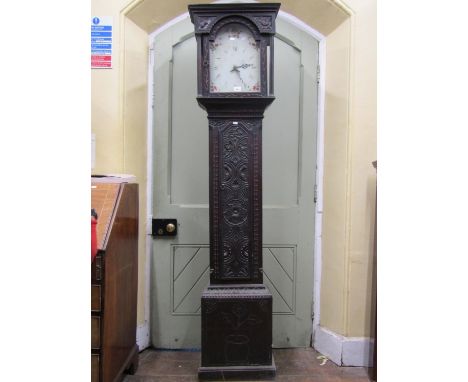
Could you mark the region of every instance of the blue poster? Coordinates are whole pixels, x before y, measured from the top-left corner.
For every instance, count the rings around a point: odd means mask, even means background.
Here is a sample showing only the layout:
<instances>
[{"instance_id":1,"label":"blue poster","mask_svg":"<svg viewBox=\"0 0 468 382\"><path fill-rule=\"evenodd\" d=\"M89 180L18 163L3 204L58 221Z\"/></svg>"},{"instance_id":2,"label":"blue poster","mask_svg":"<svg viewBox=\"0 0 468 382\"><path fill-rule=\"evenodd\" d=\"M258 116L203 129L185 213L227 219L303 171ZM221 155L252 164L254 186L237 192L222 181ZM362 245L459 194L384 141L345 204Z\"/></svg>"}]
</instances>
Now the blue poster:
<instances>
[{"instance_id":1,"label":"blue poster","mask_svg":"<svg viewBox=\"0 0 468 382\"><path fill-rule=\"evenodd\" d=\"M91 68L112 68L112 45L113 21L111 16L101 16L103 17L94 16L91 20Z\"/></svg>"}]
</instances>

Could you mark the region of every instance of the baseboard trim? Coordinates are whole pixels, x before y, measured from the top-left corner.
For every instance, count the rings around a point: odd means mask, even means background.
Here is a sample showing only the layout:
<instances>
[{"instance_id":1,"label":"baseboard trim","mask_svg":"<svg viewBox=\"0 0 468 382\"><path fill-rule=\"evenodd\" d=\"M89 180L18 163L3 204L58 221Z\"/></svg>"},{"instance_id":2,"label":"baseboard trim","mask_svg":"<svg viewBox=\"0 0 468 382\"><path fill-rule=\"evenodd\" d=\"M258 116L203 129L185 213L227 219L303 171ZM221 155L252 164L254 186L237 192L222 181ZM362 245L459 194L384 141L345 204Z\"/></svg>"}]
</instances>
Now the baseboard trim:
<instances>
[{"instance_id":1,"label":"baseboard trim","mask_svg":"<svg viewBox=\"0 0 468 382\"><path fill-rule=\"evenodd\" d=\"M136 336L136 340L139 350L140 351L141 351L149 347L150 347L150 343L149 328L148 322L144 322L146 323L137 326Z\"/></svg>"},{"instance_id":2,"label":"baseboard trim","mask_svg":"<svg viewBox=\"0 0 468 382\"><path fill-rule=\"evenodd\" d=\"M318 326L315 332L313 346L318 352L326 356L337 365L342 366L349 366L372 367L373 363L374 339L367 337L345 337L325 328Z\"/></svg>"}]
</instances>

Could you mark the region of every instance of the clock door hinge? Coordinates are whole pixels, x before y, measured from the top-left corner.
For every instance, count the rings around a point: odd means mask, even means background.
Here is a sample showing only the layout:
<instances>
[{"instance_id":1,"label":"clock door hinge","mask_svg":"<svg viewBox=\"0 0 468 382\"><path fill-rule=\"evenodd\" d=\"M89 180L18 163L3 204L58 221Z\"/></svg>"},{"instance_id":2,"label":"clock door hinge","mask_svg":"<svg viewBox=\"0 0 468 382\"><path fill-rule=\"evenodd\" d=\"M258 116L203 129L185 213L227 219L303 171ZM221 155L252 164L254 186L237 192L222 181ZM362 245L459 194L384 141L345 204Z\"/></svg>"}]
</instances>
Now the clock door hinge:
<instances>
[{"instance_id":1,"label":"clock door hinge","mask_svg":"<svg viewBox=\"0 0 468 382\"><path fill-rule=\"evenodd\" d=\"M317 203L317 184L315 184L314 187L314 203Z\"/></svg>"},{"instance_id":2,"label":"clock door hinge","mask_svg":"<svg viewBox=\"0 0 468 382\"><path fill-rule=\"evenodd\" d=\"M317 71L316 75L317 74L316 76L317 80L317 84L321 83L320 82L320 65L317 65Z\"/></svg>"}]
</instances>

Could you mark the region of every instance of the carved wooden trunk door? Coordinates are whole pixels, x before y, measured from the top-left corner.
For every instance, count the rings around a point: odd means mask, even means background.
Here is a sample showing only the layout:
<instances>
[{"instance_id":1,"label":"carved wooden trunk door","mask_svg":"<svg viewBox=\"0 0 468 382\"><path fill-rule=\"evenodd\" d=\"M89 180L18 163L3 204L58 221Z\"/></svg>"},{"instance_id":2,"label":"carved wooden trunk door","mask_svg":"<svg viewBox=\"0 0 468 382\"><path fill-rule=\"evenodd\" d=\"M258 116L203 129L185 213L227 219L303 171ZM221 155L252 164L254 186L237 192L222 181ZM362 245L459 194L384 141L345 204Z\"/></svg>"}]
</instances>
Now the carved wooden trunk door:
<instances>
[{"instance_id":1,"label":"carved wooden trunk door","mask_svg":"<svg viewBox=\"0 0 468 382\"><path fill-rule=\"evenodd\" d=\"M261 221L262 210L261 171L261 120L253 120L211 119L209 123L210 132L211 194L210 204L211 232L211 254L210 258L211 270L210 282L214 284L221 283L241 282L262 283L261 264L262 260L261 245L262 226Z\"/></svg>"}]
</instances>

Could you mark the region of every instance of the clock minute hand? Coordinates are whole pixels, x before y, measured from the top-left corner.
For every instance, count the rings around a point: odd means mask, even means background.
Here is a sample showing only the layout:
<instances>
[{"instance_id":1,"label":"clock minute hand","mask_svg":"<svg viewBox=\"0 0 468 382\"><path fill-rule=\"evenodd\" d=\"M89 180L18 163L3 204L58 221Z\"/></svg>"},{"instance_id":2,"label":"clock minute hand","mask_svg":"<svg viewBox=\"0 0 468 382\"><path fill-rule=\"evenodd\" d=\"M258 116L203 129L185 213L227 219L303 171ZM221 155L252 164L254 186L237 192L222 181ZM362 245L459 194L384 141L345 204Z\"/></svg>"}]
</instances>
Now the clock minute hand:
<instances>
[{"instance_id":1,"label":"clock minute hand","mask_svg":"<svg viewBox=\"0 0 468 382\"><path fill-rule=\"evenodd\" d=\"M238 75L241 82L246 89L247 87L247 86L242 78L242 77L240 72L237 68L236 71Z\"/></svg>"}]
</instances>

